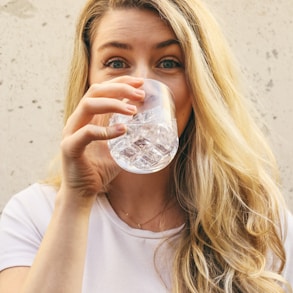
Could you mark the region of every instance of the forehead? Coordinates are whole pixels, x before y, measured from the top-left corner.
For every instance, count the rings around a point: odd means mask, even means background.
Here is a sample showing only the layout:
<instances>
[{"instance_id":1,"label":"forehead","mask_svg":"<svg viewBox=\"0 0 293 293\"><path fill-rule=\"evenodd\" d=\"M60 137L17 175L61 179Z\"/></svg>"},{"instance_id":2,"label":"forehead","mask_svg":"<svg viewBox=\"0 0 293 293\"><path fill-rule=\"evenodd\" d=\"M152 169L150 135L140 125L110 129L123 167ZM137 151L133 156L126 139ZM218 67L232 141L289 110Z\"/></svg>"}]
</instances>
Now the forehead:
<instances>
[{"instance_id":1,"label":"forehead","mask_svg":"<svg viewBox=\"0 0 293 293\"><path fill-rule=\"evenodd\" d=\"M175 35L170 27L154 12L149 10L145 10L133 8L127 9L121 9L109 10L103 17L97 26L93 41L94 42L106 42L113 39L124 39L131 40L144 39L146 42L150 37L154 40L158 39L158 43L161 39L170 38L175 38Z\"/></svg>"}]
</instances>

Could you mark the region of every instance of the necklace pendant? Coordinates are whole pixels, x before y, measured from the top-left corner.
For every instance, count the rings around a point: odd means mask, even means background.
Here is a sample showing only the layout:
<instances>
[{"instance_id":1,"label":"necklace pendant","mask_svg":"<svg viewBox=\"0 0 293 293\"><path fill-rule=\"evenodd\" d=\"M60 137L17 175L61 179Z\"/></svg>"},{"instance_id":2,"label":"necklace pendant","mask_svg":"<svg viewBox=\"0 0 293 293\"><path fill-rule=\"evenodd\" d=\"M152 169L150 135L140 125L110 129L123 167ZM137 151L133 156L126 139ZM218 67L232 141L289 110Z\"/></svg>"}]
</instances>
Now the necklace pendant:
<instances>
[{"instance_id":1,"label":"necklace pendant","mask_svg":"<svg viewBox=\"0 0 293 293\"><path fill-rule=\"evenodd\" d=\"M137 225L139 229L143 229L142 228L141 224L138 223Z\"/></svg>"}]
</instances>

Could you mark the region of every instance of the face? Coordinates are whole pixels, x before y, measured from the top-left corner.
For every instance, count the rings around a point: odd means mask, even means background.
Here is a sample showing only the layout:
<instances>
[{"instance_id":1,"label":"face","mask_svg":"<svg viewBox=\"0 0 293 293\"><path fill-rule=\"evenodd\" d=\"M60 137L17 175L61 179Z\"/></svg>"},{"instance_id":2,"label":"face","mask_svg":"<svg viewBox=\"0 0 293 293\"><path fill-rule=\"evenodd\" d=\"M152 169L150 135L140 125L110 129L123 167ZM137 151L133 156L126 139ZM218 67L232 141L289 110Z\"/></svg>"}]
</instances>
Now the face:
<instances>
[{"instance_id":1,"label":"face","mask_svg":"<svg viewBox=\"0 0 293 293\"><path fill-rule=\"evenodd\" d=\"M118 9L107 12L97 27L96 34L91 47L91 58L89 76L89 84L98 83L123 75L155 79L164 83L170 88L174 95L177 123L180 136L185 127L190 116L191 110L191 100L185 76L184 63L184 56L173 32L157 15L150 11L134 9Z\"/></svg>"}]
</instances>

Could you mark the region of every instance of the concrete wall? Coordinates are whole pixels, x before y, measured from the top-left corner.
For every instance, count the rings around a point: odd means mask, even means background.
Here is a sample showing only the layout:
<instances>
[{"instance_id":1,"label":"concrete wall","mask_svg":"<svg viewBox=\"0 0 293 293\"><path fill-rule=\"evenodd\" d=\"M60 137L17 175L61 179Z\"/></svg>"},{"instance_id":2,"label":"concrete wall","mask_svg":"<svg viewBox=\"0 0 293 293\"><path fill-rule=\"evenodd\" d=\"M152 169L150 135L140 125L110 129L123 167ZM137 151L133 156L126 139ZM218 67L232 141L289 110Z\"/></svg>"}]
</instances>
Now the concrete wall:
<instances>
[{"instance_id":1,"label":"concrete wall","mask_svg":"<svg viewBox=\"0 0 293 293\"><path fill-rule=\"evenodd\" d=\"M45 176L48 163L58 150L62 125L62 113L64 90L69 60L71 53L75 21L84 0L29 0L0 0L0 154L1 158L0 169L0 211L11 195ZM289 206L293 211L293 86L292 82L293 56L292 20L293 10L292 0L230 0L224 1L206 0L222 24L232 47L241 65L248 82L251 99L267 123L266 132L272 144L280 165L284 192Z\"/></svg>"}]
</instances>

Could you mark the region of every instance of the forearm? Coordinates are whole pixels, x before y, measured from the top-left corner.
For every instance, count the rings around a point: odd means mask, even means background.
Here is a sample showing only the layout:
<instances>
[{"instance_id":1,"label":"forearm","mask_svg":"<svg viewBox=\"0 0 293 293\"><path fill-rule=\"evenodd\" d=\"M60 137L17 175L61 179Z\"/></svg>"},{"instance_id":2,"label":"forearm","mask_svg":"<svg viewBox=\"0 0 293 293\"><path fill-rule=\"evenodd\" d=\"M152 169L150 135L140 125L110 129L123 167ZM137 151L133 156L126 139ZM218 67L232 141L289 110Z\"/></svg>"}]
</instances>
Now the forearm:
<instances>
[{"instance_id":1,"label":"forearm","mask_svg":"<svg viewBox=\"0 0 293 293\"><path fill-rule=\"evenodd\" d=\"M52 218L33 264L26 279L22 293L60 293L82 293L82 282L86 251L90 210L90 206L86 207L80 207L78 202L66 202L60 199L56 204Z\"/></svg>"}]
</instances>

